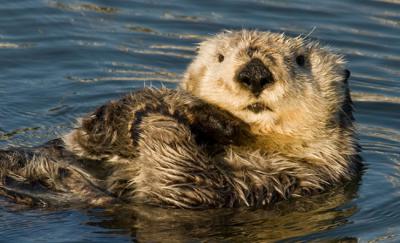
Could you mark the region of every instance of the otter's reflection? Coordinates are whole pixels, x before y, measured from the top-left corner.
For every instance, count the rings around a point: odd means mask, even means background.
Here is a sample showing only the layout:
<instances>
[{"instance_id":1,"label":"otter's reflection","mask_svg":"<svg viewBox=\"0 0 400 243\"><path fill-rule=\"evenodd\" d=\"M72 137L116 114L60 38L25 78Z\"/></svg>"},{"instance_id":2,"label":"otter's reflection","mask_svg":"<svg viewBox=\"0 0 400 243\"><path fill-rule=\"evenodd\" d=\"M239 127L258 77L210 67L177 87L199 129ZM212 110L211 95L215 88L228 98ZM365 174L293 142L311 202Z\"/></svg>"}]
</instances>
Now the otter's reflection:
<instances>
[{"instance_id":1,"label":"otter's reflection","mask_svg":"<svg viewBox=\"0 0 400 243\"><path fill-rule=\"evenodd\" d=\"M91 211L90 214L96 218L96 222L88 222L88 224L116 230L127 230L132 236L132 240L143 242L191 242L195 241L208 242L230 241L239 242L251 242L288 239L328 230L349 223L351 216L359 209L350 201L357 196L358 184L354 183L342 187L336 188L326 193L306 198L280 202L272 207L260 209L239 208L233 209L218 209L199 211L141 206L129 207L119 206L101 211ZM347 236L342 236L351 241L356 240ZM98 222L99 217L104 219Z\"/></svg>"}]
</instances>

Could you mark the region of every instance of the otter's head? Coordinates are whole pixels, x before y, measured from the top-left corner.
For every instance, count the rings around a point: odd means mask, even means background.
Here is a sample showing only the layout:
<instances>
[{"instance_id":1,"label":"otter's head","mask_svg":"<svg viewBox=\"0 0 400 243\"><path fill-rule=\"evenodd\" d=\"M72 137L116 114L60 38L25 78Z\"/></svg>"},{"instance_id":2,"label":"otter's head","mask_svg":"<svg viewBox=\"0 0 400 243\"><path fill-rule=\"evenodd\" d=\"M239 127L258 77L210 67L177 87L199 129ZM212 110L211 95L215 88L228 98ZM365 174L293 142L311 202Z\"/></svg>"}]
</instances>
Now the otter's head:
<instances>
[{"instance_id":1,"label":"otter's head","mask_svg":"<svg viewBox=\"0 0 400 243\"><path fill-rule=\"evenodd\" d=\"M272 132L286 134L295 134L313 131L318 133L318 129L328 126L333 127L347 125L351 126L351 102L348 92L347 80L350 73L345 67L345 62L341 56L320 47L318 43L308 41L300 37L294 38L274 33L242 30L235 32L225 32L208 39L200 44L197 56L188 69L183 80L182 87L193 94L230 112L250 125L254 133L262 135Z\"/></svg>"}]
</instances>

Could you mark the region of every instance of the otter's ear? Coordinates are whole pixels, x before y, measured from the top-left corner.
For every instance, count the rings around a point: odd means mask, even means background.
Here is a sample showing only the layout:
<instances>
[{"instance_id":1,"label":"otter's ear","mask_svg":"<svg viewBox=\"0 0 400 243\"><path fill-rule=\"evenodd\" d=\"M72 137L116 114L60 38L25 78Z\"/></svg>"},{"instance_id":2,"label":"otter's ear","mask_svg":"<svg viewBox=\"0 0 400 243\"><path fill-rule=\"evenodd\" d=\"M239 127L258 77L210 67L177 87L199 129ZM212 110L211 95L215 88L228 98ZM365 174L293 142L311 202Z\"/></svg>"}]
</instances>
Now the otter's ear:
<instances>
[{"instance_id":1,"label":"otter's ear","mask_svg":"<svg viewBox=\"0 0 400 243\"><path fill-rule=\"evenodd\" d=\"M196 90L204 76L205 75L206 67L197 60L195 60L190 64L185 73L181 84L181 88L194 94L196 93Z\"/></svg>"},{"instance_id":2,"label":"otter's ear","mask_svg":"<svg viewBox=\"0 0 400 243\"><path fill-rule=\"evenodd\" d=\"M351 76L351 72L347 69L345 69L344 73L345 71L345 77L344 82L347 83L350 76Z\"/></svg>"}]
</instances>

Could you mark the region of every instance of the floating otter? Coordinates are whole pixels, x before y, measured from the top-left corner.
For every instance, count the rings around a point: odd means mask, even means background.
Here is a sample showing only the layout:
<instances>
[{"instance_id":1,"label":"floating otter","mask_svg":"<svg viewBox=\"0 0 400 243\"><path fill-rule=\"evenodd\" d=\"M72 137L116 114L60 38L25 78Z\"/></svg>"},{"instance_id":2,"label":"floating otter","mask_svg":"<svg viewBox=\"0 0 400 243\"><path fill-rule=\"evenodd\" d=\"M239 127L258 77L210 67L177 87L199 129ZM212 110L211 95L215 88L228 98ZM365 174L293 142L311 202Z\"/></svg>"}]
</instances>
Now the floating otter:
<instances>
[{"instance_id":1,"label":"floating otter","mask_svg":"<svg viewBox=\"0 0 400 243\"><path fill-rule=\"evenodd\" d=\"M154 205L187 208L200 208L268 205L276 201L320 192L358 177L361 166L358 146L353 125L352 106L347 80L350 74L342 57L300 37L292 38L281 34L245 30L218 34L200 44L198 54L189 67L179 90L157 89L146 89L131 93L119 100L110 102L81 120L79 126L61 139L57 139L37 148L5 150L0 152L0 193L15 200L30 203L68 204L85 202L92 205L105 205L116 202L143 203Z\"/></svg>"}]
</instances>

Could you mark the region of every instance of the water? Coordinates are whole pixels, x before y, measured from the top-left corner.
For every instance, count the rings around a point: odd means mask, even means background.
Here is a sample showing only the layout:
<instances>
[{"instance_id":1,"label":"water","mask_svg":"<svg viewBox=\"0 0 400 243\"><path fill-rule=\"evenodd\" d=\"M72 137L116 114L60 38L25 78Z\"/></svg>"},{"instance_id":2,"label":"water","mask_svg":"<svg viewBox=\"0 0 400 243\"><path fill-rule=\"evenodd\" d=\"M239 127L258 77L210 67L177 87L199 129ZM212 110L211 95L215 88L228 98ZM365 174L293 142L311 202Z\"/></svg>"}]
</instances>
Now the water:
<instances>
[{"instance_id":1,"label":"water","mask_svg":"<svg viewBox=\"0 0 400 243\"><path fill-rule=\"evenodd\" d=\"M355 102L357 124L367 169L358 187L340 188L325 194L289 203L284 202L271 209L225 209L196 212L184 210L169 210L157 208L71 209L31 209L0 199L0 242L125 242L130 241L153 242L217 242L264 242L270 240L289 240L305 241L314 240L392 242L400 242L400 11L400 0L353 1L337 0L313 2L302 0L288 1L246 0L224 1L175 1L121 0L109 1L3 0L0 7L0 147L12 146L35 145L59 136L73 127L75 119L110 99L117 98L132 89L149 85L174 88L194 54L195 44L222 29L254 28L282 32L294 36L311 32L311 38L337 49L347 57L352 74L351 85Z\"/></svg>"}]
</instances>

